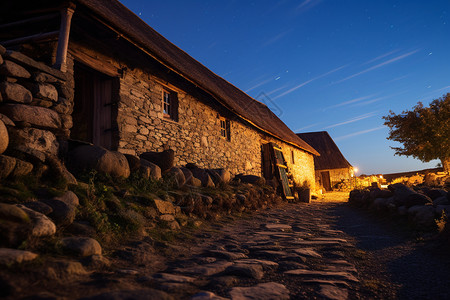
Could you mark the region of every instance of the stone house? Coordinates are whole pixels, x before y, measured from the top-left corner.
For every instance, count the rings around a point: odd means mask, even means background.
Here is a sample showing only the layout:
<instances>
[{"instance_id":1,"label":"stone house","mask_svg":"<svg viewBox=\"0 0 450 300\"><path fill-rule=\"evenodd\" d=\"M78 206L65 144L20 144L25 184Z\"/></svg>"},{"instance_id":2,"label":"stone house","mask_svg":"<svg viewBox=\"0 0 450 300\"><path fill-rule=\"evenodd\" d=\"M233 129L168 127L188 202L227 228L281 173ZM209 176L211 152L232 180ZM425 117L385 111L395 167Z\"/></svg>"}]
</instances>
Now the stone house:
<instances>
[{"instance_id":1,"label":"stone house","mask_svg":"<svg viewBox=\"0 0 450 300\"><path fill-rule=\"evenodd\" d=\"M350 181L354 174L353 167L345 158L329 134L325 131L319 132L299 133L296 135L305 141L320 153L320 156L314 157L316 185L322 187L327 191L331 191L335 185L343 181Z\"/></svg>"},{"instance_id":2,"label":"stone house","mask_svg":"<svg viewBox=\"0 0 450 300\"><path fill-rule=\"evenodd\" d=\"M265 105L252 98L208 69L162 36L119 2L115 0L79 0L69 1L47 0L40 1L19 0L0 3L0 43L9 50L5 55L5 60L10 60L23 65L29 56L35 66L31 86L6 76L2 80L28 89L32 94L32 100L24 102L13 99L2 90L4 105L26 105L45 110L54 120L51 127L31 124L32 129L48 132L48 146L43 146L41 150L62 156L74 140L87 142L126 154L138 155L147 151L175 150L176 164L194 163L203 168L226 168L233 174L245 173L262 176L262 145L271 142L281 147L294 181L299 184L307 181L314 185L314 155L319 155L315 149L296 135ZM39 70L36 66L36 60L53 67L45 74L50 74L50 80L35 80ZM21 129L21 136L32 134ZM39 63L41 70L45 65Z\"/></svg>"}]
</instances>

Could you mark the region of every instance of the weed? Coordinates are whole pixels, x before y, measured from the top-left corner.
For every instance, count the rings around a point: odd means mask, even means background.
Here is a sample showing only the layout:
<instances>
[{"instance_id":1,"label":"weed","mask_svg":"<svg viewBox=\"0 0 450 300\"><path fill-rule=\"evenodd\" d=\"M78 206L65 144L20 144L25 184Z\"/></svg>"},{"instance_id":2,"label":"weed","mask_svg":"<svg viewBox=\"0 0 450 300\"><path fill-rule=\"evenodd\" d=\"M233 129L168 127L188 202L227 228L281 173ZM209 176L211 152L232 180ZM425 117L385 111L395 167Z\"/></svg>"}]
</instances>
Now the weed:
<instances>
[{"instance_id":1,"label":"weed","mask_svg":"<svg viewBox=\"0 0 450 300\"><path fill-rule=\"evenodd\" d=\"M435 220L437 227L439 233L442 233L444 230L448 221L448 218L444 210L443 210L440 218Z\"/></svg>"}]
</instances>

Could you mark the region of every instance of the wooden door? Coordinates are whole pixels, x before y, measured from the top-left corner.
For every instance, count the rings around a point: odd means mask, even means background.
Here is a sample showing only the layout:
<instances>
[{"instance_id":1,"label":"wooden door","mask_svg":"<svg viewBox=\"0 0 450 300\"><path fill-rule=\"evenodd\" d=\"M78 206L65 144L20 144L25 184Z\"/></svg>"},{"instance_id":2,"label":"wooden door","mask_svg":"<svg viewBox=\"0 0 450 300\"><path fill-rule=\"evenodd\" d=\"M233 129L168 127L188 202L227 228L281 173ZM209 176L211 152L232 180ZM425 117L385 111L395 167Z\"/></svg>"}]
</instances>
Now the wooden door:
<instances>
[{"instance_id":1,"label":"wooden door","mask_svg":"<svg viewBox=\"0 0 450 300\"><path fill-rule=\"evenodd\" d=\"M320 172L321 176L322 185L326 191L332 191L330 179L330 175L329 171L323 171L325 172Z\"/></svg>"},{"instance_id":2,"label":"wooden door","mask_svg":"<svg viewBox=\"0 0 450 300\"><path fill-rule=\"evenodd\" d=\"M87 67L79 64L75 64L74 72L75 84L74 110L72 115L73 119L73 127L71 131L71 138L74 139L92 143L95 145L101 146L108 149L112 149L112 100L113 78L105 75Z\"/></svg>"}]
</instances>

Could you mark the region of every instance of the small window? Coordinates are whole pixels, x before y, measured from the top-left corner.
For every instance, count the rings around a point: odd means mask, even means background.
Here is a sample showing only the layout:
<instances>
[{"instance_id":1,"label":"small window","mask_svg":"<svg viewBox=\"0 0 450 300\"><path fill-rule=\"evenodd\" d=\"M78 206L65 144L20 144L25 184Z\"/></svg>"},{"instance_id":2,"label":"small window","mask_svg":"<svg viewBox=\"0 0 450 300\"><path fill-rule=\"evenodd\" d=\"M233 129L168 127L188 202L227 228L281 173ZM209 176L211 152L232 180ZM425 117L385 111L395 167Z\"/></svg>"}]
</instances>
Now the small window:
<instances>
[{"instance_id":1,"label":"small window","mask_svg":"<svg viewBox=\"0 0 450 300\"><path fill-rule=\"evenodd\" d=\"M227 119L223 117L221 117L219 118L220 122L220 130L221 136L225 139L229 141L231 140L231 139L230 120Z\"/></svg>"},{"instance_id":2,"label":"small window","mask_svg":"<svg viewBox=\"0 0 450 300\"><path fill-rule=\"evenodd\" d=\"M291 163L294 164L295 164L295 161L294 150L291 150Z\"/></svg>"},{"instance_id":3,"label":"small window","mask_svg":"<svg viewBox=\"0 0 450 300\"><path fill-rule=\"evenodd\" d=\"M162 96L162 105L164 117L168 118L175 121L178 121L178 97L176 92L167 89L163 89Z\"/></svg>"}]
</instances>

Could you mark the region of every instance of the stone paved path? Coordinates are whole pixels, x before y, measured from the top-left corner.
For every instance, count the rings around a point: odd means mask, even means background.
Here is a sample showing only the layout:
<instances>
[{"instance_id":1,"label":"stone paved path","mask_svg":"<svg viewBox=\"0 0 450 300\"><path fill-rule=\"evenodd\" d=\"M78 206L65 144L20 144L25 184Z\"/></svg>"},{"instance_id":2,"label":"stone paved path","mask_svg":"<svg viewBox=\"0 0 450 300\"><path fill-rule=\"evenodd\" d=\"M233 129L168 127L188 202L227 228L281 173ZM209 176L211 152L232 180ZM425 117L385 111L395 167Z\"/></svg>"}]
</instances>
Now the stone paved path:
<instances>
[{"instance_id":1,"label":"stone paved path","mask_svg":"<svg viewBox=\"0 0 450 300\"><path fill-rule=\"evenodd\" d=\"M326 209L336 204L289 204L280 208L256 214L252 217L237 221L220 229L217 240L212 241L212 237L207 234L203 237L204 245L201 238L195 249L190 249L194 254L190 257L170 263L168 268L146 279L149 286L162 290L174 295L178 298L207 299L336 299L359 298L359 286L358 271L353 263L347 257L355 248L354 244L343 231L332 229L337 217L327 215ZM201 289L200 293L190 294Z\"/></svg>"}]
</instances>

